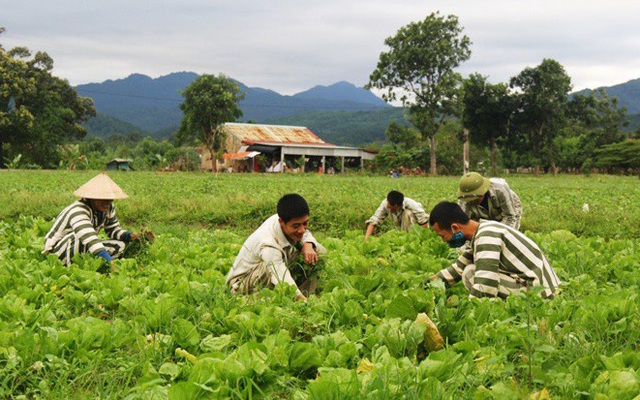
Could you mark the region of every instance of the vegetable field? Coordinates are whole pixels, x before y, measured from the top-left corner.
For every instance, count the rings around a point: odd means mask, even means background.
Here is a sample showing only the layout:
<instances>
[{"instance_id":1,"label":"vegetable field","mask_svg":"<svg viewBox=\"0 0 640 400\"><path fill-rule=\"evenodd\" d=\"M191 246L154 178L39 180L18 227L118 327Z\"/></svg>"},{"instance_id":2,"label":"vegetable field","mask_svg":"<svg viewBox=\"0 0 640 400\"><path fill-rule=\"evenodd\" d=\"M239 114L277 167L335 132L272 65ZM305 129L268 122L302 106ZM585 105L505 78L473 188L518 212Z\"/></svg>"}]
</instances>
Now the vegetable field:
<instances>
[{"instance_id":1,"label":"vegetable field","mask_svg":"<svg viewBox=\"0 0 640 400\"><path fill-rule=\"evenodd\" d=\"M338 176L300 176L121 173L109 174L131 198L115 202L123 227L136 231L143 225L156 231L156 241L133 258L115 261L116 272L100 274L100 260L82 255L67 269L54 257L40 255L44 236L58 212L74 199L71 192L98 172L32 171L0 171L0 398L73 398L182 399L211 398L376 399L404 398L540 399L559 398L638 399L640 394L640 182L637 177L581 176L538 177L505 176L525 206L521 229L540 245L564 284L557 298L545 301L532 293L502 301L469 300L462 285L446 289L440 283L425 285L428 276L451 263L457 254L427 229L417 228L408 234L386 227L364 244L364 223L391 188L423 203L427 212L440 200L455 200L457 178ZM305 303L293 302L294 290L284 285L246 297L230 295L224 278L246 236L274 212L279 196L292 192L303 194L311 206L311 231L327 249L318 294ZM445 349L429 353L423 348L424 327L413 320L424 311L435 322L446 341Z\"/></svg>"}]
</instances>

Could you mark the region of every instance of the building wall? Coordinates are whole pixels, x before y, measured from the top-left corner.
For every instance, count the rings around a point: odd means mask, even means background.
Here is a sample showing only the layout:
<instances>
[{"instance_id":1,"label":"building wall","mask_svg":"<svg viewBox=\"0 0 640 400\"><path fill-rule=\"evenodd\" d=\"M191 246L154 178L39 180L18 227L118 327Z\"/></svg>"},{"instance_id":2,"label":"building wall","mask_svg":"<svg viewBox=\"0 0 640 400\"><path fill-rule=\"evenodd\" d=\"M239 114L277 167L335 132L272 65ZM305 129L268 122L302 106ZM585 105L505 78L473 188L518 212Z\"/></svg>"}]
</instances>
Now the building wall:
<instances>
[{"instance_id":1,"label":"building wall","mask_svg":"<svg viewBox=\"0 0 640 400\"><path fill-rule=\"evenodd\" d=\"M227 134L224 143L224 149L226 153L237 153L242 146L241 140L237 137L231 134ZM211 156L209 150L203 146L202 148L201 169L206 170L211 170ZM216 166L217 170L222 170L234 166L234 160L216 160Z\"/></svg>"}]
</instances>

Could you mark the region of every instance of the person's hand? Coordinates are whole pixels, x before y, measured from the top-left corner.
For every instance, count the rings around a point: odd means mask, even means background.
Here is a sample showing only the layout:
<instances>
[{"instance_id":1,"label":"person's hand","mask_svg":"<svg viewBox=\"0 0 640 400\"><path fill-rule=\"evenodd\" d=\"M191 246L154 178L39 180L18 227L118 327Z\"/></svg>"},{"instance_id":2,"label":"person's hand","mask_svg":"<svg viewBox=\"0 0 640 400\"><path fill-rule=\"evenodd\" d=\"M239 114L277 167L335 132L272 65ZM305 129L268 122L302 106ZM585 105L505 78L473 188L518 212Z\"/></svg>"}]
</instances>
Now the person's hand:
<instances>
[{"instance_id":1,"label":"person's hand","mask_svg":"<svg viewBox=\"0 0 640 400\"><path fill-rule=\"evenodd\" d=\"M152 242L155 240L155 236L152 231L148 230L145 228L142 229L141 234L147 241Z\"/></svg>"},{"instance_id":2,"label":"person's hand","mask_svg":"<svg viewBox=\"0 0 640 400\"><path fill-rule=\"evenodd\" d=\"M313 247L312 243L308 242L307 242L303 244L302 248L301 253L304 257L305 263L308 264L315 264L318 260L318 256L314 248Z\"/></svg>"},{"instance_id":3,"label":"person's hand","mask_svg":"<svg viewBox=\"0 0 640 400\"><path fill-rule=\"evenodd\" d=\"M142 228L141 232L139 233L131 233L130 240L134 241L141 241L146 240L144 241L152 242L155 240L155 236L152 231L145 229L147 228Z\"/></svg>"},{"instance_id":4,"label":"person's hand","mask_svg":"<svg viewBox=\"0 0 640 400\"><path fill-rule=\"evenodd\" d=\"M429 275L429 279L432 281L433 281L439 278L437 274L435 274L430 276Z\"/></svg>"},{"instance_id":5,"label":"person's hand","mask_svg":"<svg viewBox=\"0 0 640 400\"><path fill-rule=\"evenodd\" d=\"M307 302L307 297L305 296L301 293L300 293L296 295L295 299L296 301L300 301Z\"/></svg>"}]
</instances>

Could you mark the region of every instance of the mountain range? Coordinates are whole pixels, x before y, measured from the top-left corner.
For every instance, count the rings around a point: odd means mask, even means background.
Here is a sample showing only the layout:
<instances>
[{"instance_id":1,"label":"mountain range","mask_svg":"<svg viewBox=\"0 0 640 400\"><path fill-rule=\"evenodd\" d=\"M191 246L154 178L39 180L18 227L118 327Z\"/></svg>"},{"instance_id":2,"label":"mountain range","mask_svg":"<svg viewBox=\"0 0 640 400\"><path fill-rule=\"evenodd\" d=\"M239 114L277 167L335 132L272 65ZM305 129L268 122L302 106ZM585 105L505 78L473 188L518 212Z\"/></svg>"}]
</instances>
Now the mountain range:
<instances>
[{"instance_id":1,"label":"mountain range","mask_svg":"<svg viewBox=\"0 0 640 400\"><path fill-rule=\"evenodd\" d=\"M628 82L607 87L603 87L595 89L596 90L603 88L610 97L617 97L619 106L627 106L627 115L640 114L640 78L637 79L628 81ZM572 94L579 94L588 95L595 90L585 89Z\"/></svg>"},{"instance_id":2,"label":"mountain range","mask_svg":"<svg viewBox=\"0 0 640 400\"><path fill-rule=\"evenodd\" d=\"M99 118L114 122L113 118L129 123L147 133L167 132L167 128L177 128L182 118L182 111L178 108L183 99L179 91L184 89L200 75L192 72L178 72L154 79L142 74L133 74L123 79L81 85L74 87L79 94L93 99ZM292 96L282 95L272 90L260 88L252 88L236 81L245 95L245 99L239 103L243 113L242 121L250 121L262 123L274 123L280 118L289 117L293 115L335 111L359 112L364 111L374 111L393 108L369 91L344 81L328 86L317 86ZM103 129L106 124L93 121L89 126L89 130L99 124Z\"/></svg>"},{"instance_id":3,"label":"mountain range","mask_svg":"<svg viewBox=\"0 0 640 400\"><path fill-rule=\"evenodd\" d=\"M344 81L327 86L317 86L293 95L282 95L272 90L247 86L237 81L246 98L239 104L243 111L242 122L307 126L325 140L334 144L358 146L384 140L386 128L393 119L402 124L408 124L404 117L403 109L391 106L369 91ZM80 85L74 87L79 95L93 98L98 117L87 123L88 132L94 136L107 137L115 133L125 134L134 131L160 139L171 135L179 126L182 116L179 106L183 99L180 93L200 75L193 72L176 72L155 79L141 74L133 74L123 79ZM626 83L604 88L609 95L618 97L620 106L626 106L632 123L628 130L636 130L639 119L636 114L640 114L640 78ZM576 93L589 94L590 88Z\"/></svg>"}]
</instances>

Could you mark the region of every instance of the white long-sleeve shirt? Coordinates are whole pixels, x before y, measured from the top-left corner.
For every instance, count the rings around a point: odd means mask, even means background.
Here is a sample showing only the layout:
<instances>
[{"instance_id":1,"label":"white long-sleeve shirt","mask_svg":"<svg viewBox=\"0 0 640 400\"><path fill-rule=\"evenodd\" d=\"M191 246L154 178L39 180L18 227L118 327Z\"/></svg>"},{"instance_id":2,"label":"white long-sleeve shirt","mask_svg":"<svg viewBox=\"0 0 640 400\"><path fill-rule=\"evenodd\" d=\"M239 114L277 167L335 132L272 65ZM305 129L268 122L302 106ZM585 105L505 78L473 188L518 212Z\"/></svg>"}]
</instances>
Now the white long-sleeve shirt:
<instances>
[{"instance_id":1,"label":"white long-sleeve shirt","mask_svg":"<svg viewBox=\"0 0 640 400\"><path fill-rule=\"evenodd\" d=\"M259 267L265 262L270 265L271 283L275 285L282 281L294 286L297 286L287 266L293 261L292 256L296 250L296 243L289 240L285 235L280 225L278 215L276 214L267 219L256 231L247 238L239 252L227 277L226 281L228 285L234 278L244 275ZM310 241L317 249L318 243L309 230L306 230L302 238L301 245Z\"/></svg>"},{"instance_id":2,"label":"white long-sleeve shirt","mask_svg":"<svg viewBox=\"0 0 640 400\"><path fill-rule=\"evenodd\" d=\"M366 222L367 224L371 224L375 226L381 225L386 218L390 217L394 224L400 226L402 215L405 210L409 210L413 213L418 224L423 225L427 223L429 216L423 208L422 204L412 199L405 197L403 203L403 208L394 213L389 210L387 205L388 203L387 199L384 199L376 211Z\"/></svg>"}]
</instances>

